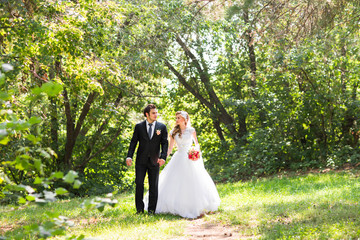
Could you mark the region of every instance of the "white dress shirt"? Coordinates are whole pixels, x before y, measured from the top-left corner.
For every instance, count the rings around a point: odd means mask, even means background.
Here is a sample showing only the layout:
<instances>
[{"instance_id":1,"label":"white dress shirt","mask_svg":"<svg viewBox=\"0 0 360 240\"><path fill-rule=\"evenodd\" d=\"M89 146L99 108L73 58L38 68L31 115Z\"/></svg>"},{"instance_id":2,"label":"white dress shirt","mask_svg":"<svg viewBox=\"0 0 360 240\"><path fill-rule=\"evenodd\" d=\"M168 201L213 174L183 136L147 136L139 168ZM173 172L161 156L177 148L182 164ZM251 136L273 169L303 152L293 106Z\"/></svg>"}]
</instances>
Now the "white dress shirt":
<instances>
[{"instance_id":1,"label":"white dress shirt","mask_svg":"<svg viewBox=\"0 0 360 240\"><path fill-rule=\"evenodd\" d=\"M152 124L151 128L152 126L152 130L151 137L150 139L154 136L155 126L156 122L155 120ZM146 122L147 134L149 129L150 125L149 127L149 123L146 119Z\"/></svg>"}]
</instances>

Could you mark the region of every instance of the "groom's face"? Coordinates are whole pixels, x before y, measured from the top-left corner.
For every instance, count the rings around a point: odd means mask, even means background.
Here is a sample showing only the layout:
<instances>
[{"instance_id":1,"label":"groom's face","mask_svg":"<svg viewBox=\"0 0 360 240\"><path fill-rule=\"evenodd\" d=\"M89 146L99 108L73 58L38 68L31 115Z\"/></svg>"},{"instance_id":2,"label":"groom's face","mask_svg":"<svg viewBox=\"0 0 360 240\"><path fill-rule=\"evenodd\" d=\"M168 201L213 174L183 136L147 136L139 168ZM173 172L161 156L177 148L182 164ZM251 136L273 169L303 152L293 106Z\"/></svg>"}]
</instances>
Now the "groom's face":
<instances>
[{"instance_id":1,"label":"groom's face","mask_svg":"<svg viewBox=\"0 0 360 240\"><path fill-rule=\"evenodd\" d=\"M151 109L149 115L147 112L146 116L147 114L147 118L149 122L153 122L157 120L158 114L157 109Z\"/></svg>"}]
</instances>

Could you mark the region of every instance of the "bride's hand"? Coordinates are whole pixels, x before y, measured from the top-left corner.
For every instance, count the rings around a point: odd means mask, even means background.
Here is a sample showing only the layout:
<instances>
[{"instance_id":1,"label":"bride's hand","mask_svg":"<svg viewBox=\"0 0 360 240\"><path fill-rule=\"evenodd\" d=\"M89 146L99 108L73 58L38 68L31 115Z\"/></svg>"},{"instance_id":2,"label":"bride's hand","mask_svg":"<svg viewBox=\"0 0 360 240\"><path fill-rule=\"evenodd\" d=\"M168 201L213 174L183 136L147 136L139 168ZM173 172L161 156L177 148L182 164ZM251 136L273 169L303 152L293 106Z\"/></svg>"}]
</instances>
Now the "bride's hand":
<instances>
[{"instance_id":1,"label":"bride's hand","mask_svg":"<svg viewBox=\"0 0 360 240\"><path fill-rule=\"evenodd\" d=\"M157 159L159 160L157 161L160 167L165 164L165 160L161 159Z\"/></svg>"}]
</instances>

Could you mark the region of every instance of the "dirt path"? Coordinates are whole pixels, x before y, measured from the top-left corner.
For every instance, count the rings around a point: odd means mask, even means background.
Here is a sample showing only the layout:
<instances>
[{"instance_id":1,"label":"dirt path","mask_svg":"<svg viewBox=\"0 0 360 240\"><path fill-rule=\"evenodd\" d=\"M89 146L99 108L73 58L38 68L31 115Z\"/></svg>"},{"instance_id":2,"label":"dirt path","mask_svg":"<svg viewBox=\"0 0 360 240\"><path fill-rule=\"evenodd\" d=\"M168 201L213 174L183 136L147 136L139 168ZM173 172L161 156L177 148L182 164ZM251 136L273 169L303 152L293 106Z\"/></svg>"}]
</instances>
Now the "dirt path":
<instances>
[{"instance_id":1,"label":"dirt path","mask_svg":"<svg viewBox=\"0 0 360 240\"><path fill-rule=\"evenodd\" d=\"M180 238L175 238L178 240L196 240L203 239L201 240L225 239L229 240L242 239L239 235L235 230L235 228L218 224L216 224L204 221L205 220L201 218L189 222L189 223L184 233L186 235Z\"/></svg>"}]
</instances>

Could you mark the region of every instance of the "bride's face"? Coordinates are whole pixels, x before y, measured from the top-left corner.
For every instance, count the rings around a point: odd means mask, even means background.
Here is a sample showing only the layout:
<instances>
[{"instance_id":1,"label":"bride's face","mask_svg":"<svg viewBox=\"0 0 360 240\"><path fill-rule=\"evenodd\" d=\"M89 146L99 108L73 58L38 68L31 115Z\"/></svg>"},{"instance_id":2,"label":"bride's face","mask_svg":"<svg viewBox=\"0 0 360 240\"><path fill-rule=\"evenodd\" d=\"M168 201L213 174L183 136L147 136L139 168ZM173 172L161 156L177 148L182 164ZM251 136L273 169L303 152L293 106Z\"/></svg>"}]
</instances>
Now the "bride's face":
<instances>
[{"instance_id":1,"label":"bride's face","mask_svg":"<svg viewBox=\"0 0 360 240\"><path fill-rule=\"evenodd\" d=\"M177 114L176 117L176 124L181 126L185 126L186 124L185 119L179 114Z\"/></svg>"}]
</instances>

